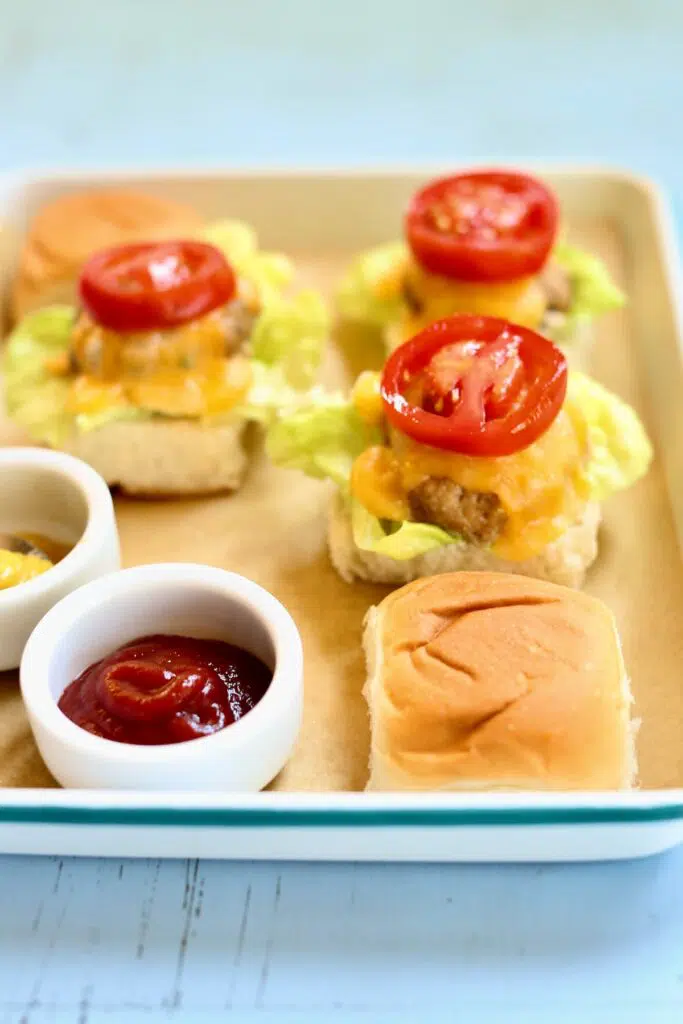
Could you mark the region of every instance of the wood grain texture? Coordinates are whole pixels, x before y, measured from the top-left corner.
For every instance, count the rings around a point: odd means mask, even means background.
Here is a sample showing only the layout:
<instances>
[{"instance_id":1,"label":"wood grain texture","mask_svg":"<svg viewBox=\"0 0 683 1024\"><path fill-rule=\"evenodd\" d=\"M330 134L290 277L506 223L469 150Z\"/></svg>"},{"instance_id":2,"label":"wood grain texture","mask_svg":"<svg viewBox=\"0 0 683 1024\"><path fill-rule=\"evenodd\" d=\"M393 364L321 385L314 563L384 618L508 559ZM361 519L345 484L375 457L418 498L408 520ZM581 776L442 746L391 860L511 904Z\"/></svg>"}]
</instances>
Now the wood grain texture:
<instances>
[{"instance_id":1,"label":"wood grain texture","mask_svg":"<svg viewBox=\"0 0 683 1024\"><path fill-rule=\"evenodd\" d=\"M352 0L336 5L307 0L230 2L223 0L123 0L107 5L78 0L0 0L0 165L5 169L36 164L323 163L417 160L572 159L623 163L663 179L683 214L683 161L680 156L683 8L676 0L574 0L570 5L532 0L481 0L477 4L447 0ZM475 1019L481 1023L672 1022L683 1017L683 850L652 861L627 865L534 868L302 866L0 859L0 1024L89 1024L226 1019L257 1022L388 1021Z\"/></svg>"},{"instance_id":2,"label":"wood grain texture","mask_svg":"<svg viewBox=\"0 0 683 1024\"><path fill-rule=\"evenodd\" d=\"M546 1020L613 1020L636 1020L636 1010L683 1007L683 980L680 955L683 948L683 856L672 856L617 866L487 868L442 866L255 865L206 862L134 862L3 859L0 878L2 987L0 1021L40 1024L54 1019L92 1024L105 1020L214 1020L230 1011L244 1020L366 1020L439 1019L439 1011L454 1005L484 1021L502 1021L512 1005L520 1020L539 1021L548 997L559 1012Z\"/></svg>"}]
</instances>

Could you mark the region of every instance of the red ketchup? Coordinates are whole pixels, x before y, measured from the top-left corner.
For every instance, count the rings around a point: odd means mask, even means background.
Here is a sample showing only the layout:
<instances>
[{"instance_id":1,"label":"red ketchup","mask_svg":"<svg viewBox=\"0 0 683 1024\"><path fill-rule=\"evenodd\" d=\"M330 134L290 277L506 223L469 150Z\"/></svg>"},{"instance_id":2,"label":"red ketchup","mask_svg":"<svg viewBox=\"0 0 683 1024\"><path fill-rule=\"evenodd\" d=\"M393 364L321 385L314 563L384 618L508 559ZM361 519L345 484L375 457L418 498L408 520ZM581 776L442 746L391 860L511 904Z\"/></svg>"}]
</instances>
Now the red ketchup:
<instances>
[{"instance_id":1,"label":"red ketchup","mask_svg":"<svg viewBox=\"0 0 683 1024\"><path fill-rule=\"evenodd\" d=\"M66 688L57 705L75 724L96 735L123 743L146 745L177 743L214 733L233 723L250 711L263 697L272 680L272 671L255 656L236 646L220 641L194 639L180 636L154 635L133 641L88 668Z\"/></svg>"}]
</instances>

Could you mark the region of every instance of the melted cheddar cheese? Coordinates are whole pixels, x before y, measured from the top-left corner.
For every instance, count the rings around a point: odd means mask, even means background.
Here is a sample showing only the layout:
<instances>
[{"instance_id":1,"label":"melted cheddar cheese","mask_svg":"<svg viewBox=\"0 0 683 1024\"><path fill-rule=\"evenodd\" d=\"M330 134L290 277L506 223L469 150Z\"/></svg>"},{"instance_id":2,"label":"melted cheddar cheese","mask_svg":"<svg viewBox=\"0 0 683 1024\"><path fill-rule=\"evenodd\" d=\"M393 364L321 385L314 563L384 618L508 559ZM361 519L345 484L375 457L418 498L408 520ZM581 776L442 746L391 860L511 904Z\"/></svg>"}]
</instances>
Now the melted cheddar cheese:
<instances>
[{"instance_id":1,"label":"melted cheddar cheese","mask_svg":"<svg viewBox=\"0 0 683 1024\"><path fill-rule=\"evenodd\" d=\"M46 559L32 554L26 554L0 549L0 591L13 587L30 580L42 574L51 568L53 563Z\"/></svg>"},{"instance_id":2,"label":"melted cheddar cheese","mask_svg":"<svg viewBox=\"0 0 683 1024\"><path fill-rule=\"evenodd\" d=\"M105 380L120 380L124 378L136 378L146 374L182 368L198 368L223 356L225 337L219 310L171 330L162 331L134 332L124 335L104 328L85 315L81 316L75 326L72 338L72 350L78 366L86 372Z\"/></svg>"},{"instance_id":3,"label":"melted cheddar cheese","mask_svg":"<svg viewBox=\"0 0 683 1024\"><path fill-rule=\"evenodd\" d=\"M378 426L382 423L384 415L384 408L380 390L380 375L373 371L363 371L358 377L351 390L351 402L363 422L370 426Z\"/></svg>"},{"instance_id":4,"label":"melted cheddar cheese","mask_svg":"<svg viewBox=\"0 0 683 1024\"><path fill-rule=\"evenodd\" d=\"M169 416L196 418L219 416L230 411L243 399L249 389L252 377L250 361L245 357L236 356L221 360L201 371L186 372L170 369L156 371L143 378L105 381L91 375L80 375L73 380L66 403L66 410L73 415L93 416L113 408L130 406Z\"/></svg>"},{"instance_id":5,"label":"melted cheddar cheese","mask_svg":"<svg viewBox=\"0 0 683 1024\"><path fill-rule=\"evenodd\" d=\"M244 356L225 356L226 335L223 310L219 309L203 317L171 330L133 333L122 335L104 328L83 315L74 328L71 352L80 372L72 379L66 410L75 415L96 415L112 408L131 406L163 415L185 417L212 417L226 413L243 399L251 383L250 361ZM71 376L68 359L61 370ZM53 373L60 368L52 366Z\"/></svg>"},{"instance_id":6,"label":"melted cheddar cheese","mask_svg":"<svg viewBox=\"0 0 683 1024\"><path fill-rule=\"evenodd\" d=\"M388 447L377 445L367 449L355 459L352 469L350 483L351 492L371 514L380 519L386 519L398 522L412 518L401 471L401 465L395 453Z\"/></svg>"},{"instance_id":7,"label":"melted cheddar cheese","mask_svg":"<svg viewBox=\"0 0 683 1024\"><path fill-rule=\"evenodd\" d=\"M407 265L403 276L404 286L420 307L419 311L407 311L402 326L402 340L406 340L435 320L457 313L469 313L496 316L530 328L537 328L543 319L547 305L545 293L537 278L529 277L503 282L464 282L428 273L412 260Z\"/></svg>"},{"instance_id":8,"label":"melted cheddar cheese","mask_svg":"<svg viewBox=\"0 0 683 1024\"><path fill-rule=\"evenodd\" d=\"M460 455L422 446L397 432L391 432L392 449L368 449L355 461L351 481L352 493L373 515L394 520L410 519L407 494L429 477L448 478L469 491L496 493L508 517L503 532L492 548L495 554L511 561L522 561L539 553L579 518L590 496L590 488L584 472L588 456L588 439L584 419L568 400L549 430L531 446L513 455L496 458L479 458Z\"/></svg>"}]
</instances>

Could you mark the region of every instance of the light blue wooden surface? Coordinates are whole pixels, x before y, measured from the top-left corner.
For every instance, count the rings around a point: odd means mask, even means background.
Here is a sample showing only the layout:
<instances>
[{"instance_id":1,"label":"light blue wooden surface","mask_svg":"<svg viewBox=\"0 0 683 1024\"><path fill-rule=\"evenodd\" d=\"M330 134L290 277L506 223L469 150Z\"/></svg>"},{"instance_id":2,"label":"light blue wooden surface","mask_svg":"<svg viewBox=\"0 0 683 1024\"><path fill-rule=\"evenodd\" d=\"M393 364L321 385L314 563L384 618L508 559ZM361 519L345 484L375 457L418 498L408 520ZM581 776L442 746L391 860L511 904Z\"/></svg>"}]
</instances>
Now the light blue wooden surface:
<instances>
[{"instance_id":1,"label":"light blue wooden surface","mask_svg":"<svg viewBox=\"0 0 683 1024\"><path fill-rule=\"evenodd\" d=\"M661 178L683 211L683 7L678 0L601 0L492 2L265 0L128 0L104 4L74 0L0 0L0 166L195 163L326 163L405 160L549 158L621 163ZM489 867L323 866L0 859L0 1024L187 1020L200 1022L231 1016L243 1021L461 1021L561 1024L578 1021L662 1022L683 1020L683 850L650 861L612 866L493 868Z\"/></svg>"}]
</instances>

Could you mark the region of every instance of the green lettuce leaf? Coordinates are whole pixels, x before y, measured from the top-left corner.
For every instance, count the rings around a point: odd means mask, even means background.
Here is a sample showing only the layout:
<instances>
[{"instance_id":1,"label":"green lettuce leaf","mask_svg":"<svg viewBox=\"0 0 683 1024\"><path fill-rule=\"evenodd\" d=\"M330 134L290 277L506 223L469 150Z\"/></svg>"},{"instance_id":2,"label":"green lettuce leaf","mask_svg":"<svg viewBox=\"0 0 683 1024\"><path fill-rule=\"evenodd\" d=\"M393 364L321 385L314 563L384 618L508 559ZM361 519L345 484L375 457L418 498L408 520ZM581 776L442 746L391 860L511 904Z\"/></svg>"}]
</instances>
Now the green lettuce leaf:
<instances>
[{"instance_id":1,"label":"green lettuce leaf","mask_svg":"<svg viewBox=\"0 0 683 1024\"><path fill-rule=\"evenodd\" d=\"M269 365L256 360L251 360L252 380L248 393L244 401L230 412L234 416L261 423L265 426L272 424L277 418L289 416L314 400L319 390L316 386L304 391L299 390L290 384L281 366L277 365Z\"/></svg>"},{"instance_id":2,"label":"green lettuce leaf","mask_svg":"<svg viewBox=\"0 0 683 1024\"><path fill-rule=\"evenodd\" d=\"M221 249L238 274L256 286L263 308L253 328L251 346L254 359L268 368L281 365L285 381L277 384L277 375L270 375L268 386L272 397L283 383L295 388L310 388L318 370L324 346L330 332L330 318L325 304L319 294L312 290L303 290L292 298L286 298L283 293L293 278L293 265L285 255L260 251L255 233L249 225L240 221L222 220L205 228L202 238ZM253 405L256 410L262 406L264 382L268 376L261 373L259 393Z\"/></svg>"},{"instance_id":3,"label":"green lettuce leaf","mask_svg":"<svg viewBox=\"0 0 683 1024\"><path fill-rule=\"evenodd\" d=\"M45 363L67 351L74 317L74 309L69 306L53 306L30 314L15 329L9 337L3 359L3 371L6 409L10 417L24 428L33 439L59 446L75 426L83 430L94 429L114 420L136 418L141 415L138 410L121 407L113 407L96 415L72 417L65 409L68 392L68 382L62 377L49 372Z\"/></svg>"},{"instance_id":4,"label":"green lettuce leaf","mask_svg":"<svg viewBox=\"0 0 683 1024\"><path fill-rule=\"evenodd\" d=\"M580 410L586 424L591 453L591 457L585 471L591 488L591 499L601 501L617 492L633 485L647 473L653 456L653 449L644 427L635 411L630 406L590 377L575 371L568 378L568 399Z\"/></svg>"},{"instance_id":5,"label":"green lettuce leaf","mask_svg":"<svg viewBox=\"0 0 683 1024\"><path fill-rule=\"evenodd\" d=\"M121 405L123 406L113 406L95 413L88 414L80 413L74 416L73 420L77 429L83 434L100 428L114 422L146 420L152 418L156 418L160 415L147 409Z\"/></svg>"},{"instance_id":6,"label":"green lettuce leaf","mask_svg":"<svg viewBox=\"0 0 683 1024\"><path fill-rule=\"evenodd\" d=\"M273 300L265 307L256 320L251 337L251 350L254 359L267 366L279 366L287 383L292 387L302 389L310 387L318 371L325 343L330 333L330 321L326 306L319 294L312 290L299 291L292 299L279 297Z\"/></svg>"},{"instance_id":7,"label":"green lettuce leaf","mask_svg":"<svg viewBox=\"0 0 683 1024\"><path fill-rule=\"evenodd\" d=\"M568 272L572 285L572 302L564 323L555 333L559 342L570 341L581 327L602 314L621 307L625 302L625 296L614 283L605 264L600 259L561 240L555 247L552 257Z\"/></svg>"},{"instance_id":8,"label":"green lettuce leaf","mask_svg":"<svg viewBox=\"0 0 683 1024\"><path fill-rule=\"evenodd\" d=\"M435 548L460 542L461 538L433 525L406 521L399 523L385 523L369 513L359 501L351 500L351 515L353 538L359 549L384 555L398 561L404 561L423 554Z\"/></svg>"},{"instance_id":9,"label":"green lettuce leaf","mask_svg":"<svg viewBox=\"0 0 683 1024\"><path fill-rule=\"evenodd\" d=\"M326 395L321 391L306 397L306 404L275 422L267 433L267 453L275 465L301 471L314 478L332 480L347 497L352 466L355 458L371 445L381 443L381 435L378 429L368 426L360 417L351 403L340 395ZM458 538L437 527L426 524L407 522L389 524L374 517L357 501L351 500L352 527L355 541L362 550L373 551L400 560L409 559L441 545L456 543ZM299 403L304 401L299 394Z\"/></svg>"},{"instance_id":10,"label":"green lettuce leaf","mask_svg":"<svg viewBox=\"0 0 683 1024\"><path fill-rule=\"evenodd\" d=\"M403 299L400 283L401 270L407 257L407 248L403 242L393 242L376 247L357 256L342 279L337 289L336 300L339 313L344 318L380 328L388 325L400 317L403 309Z\"/></svg>"},{"instance_id":11,"label":"green lettuce leaf","mask_svg":"<svg viewBox=\"0 0 683 1024\"><path fill-rule=\"evenodd\" d=\"M259 251L256 233L248 224L235 220L222 220L213 223L204 229L201 236L203 240L219 248L239 275L245 277L254 284L258 291L262 305L266 306L280 297L293 279L294 269L290 260L282 254Z\"/></svg>"},{"instance_id":12,"label":"green lettuce leaf","mask_svg":"<svg viewBox=\"0 0 683 1024\"><path fill-rule=\"evenodd\" d=\"M379 432L365 424L351 404L340 395L328 395L318 392L307 398L307 405L279 419L268 432L266 444L268 455L276 465L299 470L312 477L320 479L330 479L346 493L348 487L353 461L366 448L380 440Z\"/></svg>"}]
</instances>

